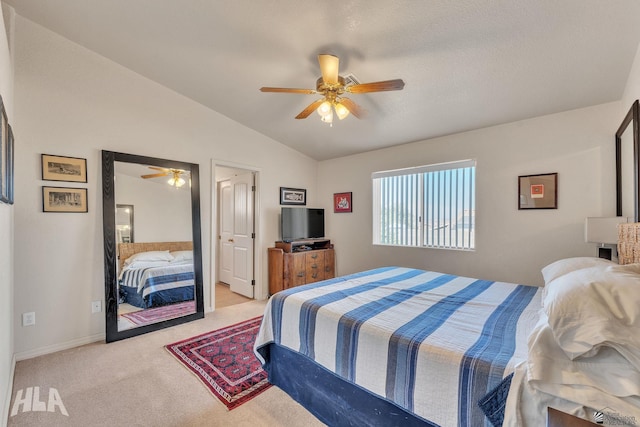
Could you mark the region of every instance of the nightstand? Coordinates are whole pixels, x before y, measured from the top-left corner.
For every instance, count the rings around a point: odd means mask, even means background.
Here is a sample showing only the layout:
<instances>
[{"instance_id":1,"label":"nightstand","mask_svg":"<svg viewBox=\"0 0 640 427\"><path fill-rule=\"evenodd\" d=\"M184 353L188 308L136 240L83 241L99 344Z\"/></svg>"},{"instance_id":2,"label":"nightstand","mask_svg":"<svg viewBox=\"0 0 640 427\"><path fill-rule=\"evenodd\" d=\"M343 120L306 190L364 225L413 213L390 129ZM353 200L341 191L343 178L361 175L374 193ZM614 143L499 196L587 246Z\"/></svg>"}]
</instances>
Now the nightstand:
<instances>
[{"instance_id":1,"label":"nightstand","mask_svg":"<svg viewBox=\"0 0 640 427\"><path fill-rule=\"evenodd\" d=\"M547 427L592 427L598 425L591 422L574 416L563 412L559 410L549 407L548 410L547 423Z\"/></svg>"}]
</instances>

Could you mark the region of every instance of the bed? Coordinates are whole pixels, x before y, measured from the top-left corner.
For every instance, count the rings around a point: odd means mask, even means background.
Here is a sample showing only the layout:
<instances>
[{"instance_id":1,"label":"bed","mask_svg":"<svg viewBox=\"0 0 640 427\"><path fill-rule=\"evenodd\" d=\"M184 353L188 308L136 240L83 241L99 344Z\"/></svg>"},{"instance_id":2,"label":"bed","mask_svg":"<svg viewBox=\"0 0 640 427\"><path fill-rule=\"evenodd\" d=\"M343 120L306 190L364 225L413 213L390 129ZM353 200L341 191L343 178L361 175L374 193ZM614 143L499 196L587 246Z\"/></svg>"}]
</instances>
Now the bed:
<instances>
[{"instance_id":1,"label":"bed","mask_svg":"<svg viewBox=\"0 0 640 427\"><path fill-rule=\"evenodd\" d=\"M581 257L556 261L543 269L546 285L542 288L490 281L401 267L384 267L285 290L270 297L254 348L271 381L329 426L544 426L548 406L588 419L598 419L640 423L640 313L640 291L640 269L637 264L619 265L597 258Z\"/></svg>"},{"instance_id":2,"label":"bed","mask_svg":"<svg viewBox=\"0 0 640 427\"><path fill-rule=\"evenodd\" d=\"M127 303L140 308L152 308L194 299L194 284L193 249L192 242L155 242L151 243L118 243L119 268L118 281L118 290L121 303Z\"/></svg>"}]
</instances>

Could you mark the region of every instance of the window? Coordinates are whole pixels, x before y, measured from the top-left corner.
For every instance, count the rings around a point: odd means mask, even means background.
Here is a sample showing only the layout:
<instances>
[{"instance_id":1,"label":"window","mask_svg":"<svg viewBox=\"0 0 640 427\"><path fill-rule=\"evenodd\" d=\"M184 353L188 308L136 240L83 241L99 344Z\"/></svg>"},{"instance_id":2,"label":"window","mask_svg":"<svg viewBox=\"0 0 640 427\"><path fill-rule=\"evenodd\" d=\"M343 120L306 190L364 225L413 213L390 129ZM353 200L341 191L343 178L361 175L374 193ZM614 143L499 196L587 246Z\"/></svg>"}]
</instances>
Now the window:
<instances>
[{"instance_id":1,"label":"window","mask_svg":"<svg viewBox=\"0 0 640 427\"><path fill-rule=\"evenodd\" d=\"M373 244L470 250L475 248L475 159L454 162L430 165L398 170L376 172L372 174L373 188Z\"/></svg>"}]
</instances>

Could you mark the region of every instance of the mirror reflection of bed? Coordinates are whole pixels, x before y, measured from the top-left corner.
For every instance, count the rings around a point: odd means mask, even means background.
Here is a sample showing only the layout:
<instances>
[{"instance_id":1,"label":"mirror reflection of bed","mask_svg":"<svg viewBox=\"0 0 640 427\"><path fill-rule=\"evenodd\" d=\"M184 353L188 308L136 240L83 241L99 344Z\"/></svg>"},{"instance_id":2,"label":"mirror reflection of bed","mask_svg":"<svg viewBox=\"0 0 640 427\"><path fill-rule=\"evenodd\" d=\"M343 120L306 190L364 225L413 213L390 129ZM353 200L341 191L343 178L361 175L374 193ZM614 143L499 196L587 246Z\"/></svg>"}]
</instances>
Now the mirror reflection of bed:
<instances>
[{"instance_id":1,"label":"mirror reflection of bed","mask_svg":"<svg viewBox=\"0 0 640 427\"><path fill-rule=\"evenodd\" d=\"M176 179L172 172L150 164L115 162L116 237L118 302L118 332L195 313L193 252L191 210L190 176L188 171L181 171ZM174 177L173 184L168 182Z\"/></svg>"},{"instance_id":2,"label":"mirror reflection of bed","mask_svg":"<svg viewBox=\"0 0 640 427\"><path fill-rule=\"evenodd\" d=\"M124 330L195 313L193 251L192 241L182 242L118 243L118 330Z\"/></svg>"}]
</instances>

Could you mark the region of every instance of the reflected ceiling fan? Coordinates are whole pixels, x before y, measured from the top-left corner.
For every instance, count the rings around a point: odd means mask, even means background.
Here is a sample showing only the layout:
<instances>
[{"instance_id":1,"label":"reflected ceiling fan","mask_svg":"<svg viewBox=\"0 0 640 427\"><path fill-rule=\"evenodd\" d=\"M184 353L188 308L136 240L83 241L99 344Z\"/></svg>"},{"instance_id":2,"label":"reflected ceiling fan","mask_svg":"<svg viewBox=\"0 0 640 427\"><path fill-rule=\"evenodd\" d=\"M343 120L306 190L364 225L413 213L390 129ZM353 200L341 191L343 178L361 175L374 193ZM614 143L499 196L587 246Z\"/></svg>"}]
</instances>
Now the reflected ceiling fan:
<instances>
[{"instance_id":1,"label":"reflected ceiling fan","mask_svg":"<svg viewBox=\"0 0 640 427\"><path fill-rule=\"evenodd\" d=\"M162 171L161 172L147 175L142 175L141 178L146 179L154 178L159 177L170 176L170 179L167 181L169 185L174 186L177 188L182 187L186 182L181 175L189 176L189 172L180 169L168 168L163 168L151 166L147 167L154 170Z\"/></svg>"},{"instance_id":2,"label":"reflected ceiling fan","mask_svg":"<svg viewBox=\"0 0 640 427\"><path fill-rule=\"evenodd\" d=\"M269 87L263 87L259 90L263 92L308 94L317 94L324 95L321 99L314 101L294 118L299 119L307 118L315 109L322 118L321 121L332 124L334 111L341 121L351 113L358 118L363 118L367 112L350 99L343 96L344 93L351 93L355 94L387 91L402 90L405 82L401 79L388 80L370 83L347 85L345 79L339 75L339 57L328 54L319 54L318 58L321 74L316 83L316 89L304 89Z\"/></svg>"}]
</instances>

